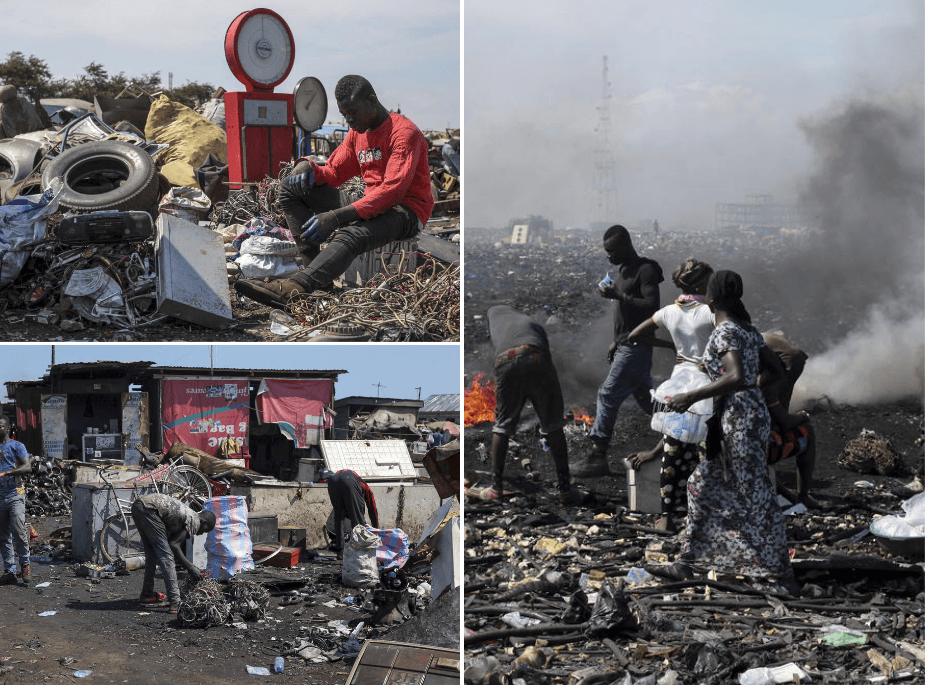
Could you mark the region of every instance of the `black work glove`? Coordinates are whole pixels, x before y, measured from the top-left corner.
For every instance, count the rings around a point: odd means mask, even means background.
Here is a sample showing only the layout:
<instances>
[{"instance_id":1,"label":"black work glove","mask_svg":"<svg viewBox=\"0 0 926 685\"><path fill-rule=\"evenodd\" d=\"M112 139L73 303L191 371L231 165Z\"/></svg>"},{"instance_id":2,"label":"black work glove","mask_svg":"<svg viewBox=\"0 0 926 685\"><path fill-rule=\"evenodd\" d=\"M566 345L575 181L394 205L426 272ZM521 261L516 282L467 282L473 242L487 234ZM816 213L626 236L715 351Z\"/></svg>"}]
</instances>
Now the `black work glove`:
<instances>
[{"instance_id":1,"label":"black work glove","mask_svg":"<svg viewBox=\"0 0 926 685\"><path fill-rule=\"evenodd\" d=\"M305 229L301 237L311 243L317 245L323 244L339 226L339 222L334 212L324 212L314 216L305 223L302 228Z\"/></svg>"},{"instance_id":2,"label":"black work glove","mask_svg":"<svg viewBox=\"0 0 926 685\"><path fill-rule=\"evenodd\" d=\"M304 197L309 194L314 183L314 169L297 175L292 175L281 181L281 185L297 195Z\"/></svg>"}]
</instances>

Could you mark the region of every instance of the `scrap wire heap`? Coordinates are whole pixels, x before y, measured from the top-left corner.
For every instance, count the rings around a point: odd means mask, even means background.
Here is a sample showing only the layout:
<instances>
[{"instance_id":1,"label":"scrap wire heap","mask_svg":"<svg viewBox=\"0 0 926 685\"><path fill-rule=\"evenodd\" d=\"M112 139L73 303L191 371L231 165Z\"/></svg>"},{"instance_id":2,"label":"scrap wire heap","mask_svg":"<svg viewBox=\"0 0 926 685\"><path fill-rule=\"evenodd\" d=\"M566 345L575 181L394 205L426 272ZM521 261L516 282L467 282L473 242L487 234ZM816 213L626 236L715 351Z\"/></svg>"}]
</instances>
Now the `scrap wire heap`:
<instances>
[{"instance_id":1,"label":"scrap wire heap","mask_svg":"<svg viewBox=\"0 0 926 685\"><path fill-rule=\"evenodd\" d=\"M458 262L445 267L429 254L423 254L424 264L411 273L401 273L401 262L397 274L380 273L373 276L364 287L337 294L318 292L294 297L288 308L291 314L309 327L296 333L291 339L297 339L329 323L346 323L362 327L377 341L445 341L459 338L460 304L460 270Z\"/></svg>"},{"instance_id":2,"label":"scrap wire heap","mask_svg":"<svg viewBox=\"0 0 926 685\"><path fill-rule=\"evenodd\" d=\"M189 581L185 588L177 616L184 625L194 627L206 627L225 624L233 615L240 615L243 620L259 620L264 618L270 597L269 591L261 584L234 577L228 582L224 590L215 580L208 578L197 582Z\"/></svg>"},{"instance_id":3,"label":"scrap wire heap","mask_svg":"<svg viewBox=\"0 0 926 685\"><path fill-rule=\"evenodd\" d=\"M226 201L214 204L210 219L216 224L232 225L237 224L243 224L255 217L266 217L281 226L286 226L286 222L277 204L280 182L291 174L293 167L292 162L283 166L277 179L273 179L267 176L255 187L249 186L230 192Z\"/></svg>"}]
</instances>

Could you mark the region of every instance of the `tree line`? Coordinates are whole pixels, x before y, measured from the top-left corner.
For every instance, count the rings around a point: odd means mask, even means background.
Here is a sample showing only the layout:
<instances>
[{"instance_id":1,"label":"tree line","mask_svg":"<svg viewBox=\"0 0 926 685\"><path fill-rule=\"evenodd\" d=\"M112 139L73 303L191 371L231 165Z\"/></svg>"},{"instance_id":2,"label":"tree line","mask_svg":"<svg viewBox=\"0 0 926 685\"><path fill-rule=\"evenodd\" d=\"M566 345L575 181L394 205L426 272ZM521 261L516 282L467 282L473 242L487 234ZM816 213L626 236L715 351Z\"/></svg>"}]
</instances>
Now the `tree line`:
<instances>
[{"instance_id":1,"label":"tree line","mask_svg":"<svg viewBox=\"0 0 926 685\"><path fill-rule=\"evenodd\" d=\"M210 98L214 90L213 85L188 81L178 88L168 89L162 87L160 71L129 78L122 72L111 75L102 64L92 62L83 69L83 73L73 79L63 78L53 79L46 62L33 55L27 57L21 52L15 51L8 54L6 61L0 63L0 85L14 85L21 96L25 96L37 105L42 98L72 98L85 100L92 103L95 95L102 97L133 96L145 93L152 95L163 92L170 100L195 108Z\"/></svg>"}]
</instances>

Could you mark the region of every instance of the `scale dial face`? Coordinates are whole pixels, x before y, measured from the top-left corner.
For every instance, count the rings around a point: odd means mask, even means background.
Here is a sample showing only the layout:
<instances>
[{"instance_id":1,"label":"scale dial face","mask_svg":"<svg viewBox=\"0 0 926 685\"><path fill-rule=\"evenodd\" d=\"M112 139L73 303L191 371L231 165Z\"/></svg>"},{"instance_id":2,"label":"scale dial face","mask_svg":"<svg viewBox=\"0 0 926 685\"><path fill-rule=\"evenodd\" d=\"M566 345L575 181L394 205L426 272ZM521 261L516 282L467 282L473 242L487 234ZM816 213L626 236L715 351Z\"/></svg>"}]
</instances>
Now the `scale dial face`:
<instances>
[{"instance_id":1,"label":"scale dial face","mask_svg":"<svg viewBox=\"0 0 926 685\"><path fill-rule=\"evenodd\" d=\"M294 116L297 124L306 132L317 131L323 124L327 116L328 104L326 91L320 80L315 77L304 77L298 83L294 91Z\"/></svg>"},{"instance_id":2,"label":"scale dial face","mask_svg":"<svg viewBox=\"0 0 926 685\"><path fill-rule=\"evenodd\" d=\"M226 59L233 74L250 90L271 90L285 80L292 68L294 61L294 40L287 24L279 15L269 9L256 9L241 14L233 21L226 33L225 44Z\"/></svg>"}]
</instances>

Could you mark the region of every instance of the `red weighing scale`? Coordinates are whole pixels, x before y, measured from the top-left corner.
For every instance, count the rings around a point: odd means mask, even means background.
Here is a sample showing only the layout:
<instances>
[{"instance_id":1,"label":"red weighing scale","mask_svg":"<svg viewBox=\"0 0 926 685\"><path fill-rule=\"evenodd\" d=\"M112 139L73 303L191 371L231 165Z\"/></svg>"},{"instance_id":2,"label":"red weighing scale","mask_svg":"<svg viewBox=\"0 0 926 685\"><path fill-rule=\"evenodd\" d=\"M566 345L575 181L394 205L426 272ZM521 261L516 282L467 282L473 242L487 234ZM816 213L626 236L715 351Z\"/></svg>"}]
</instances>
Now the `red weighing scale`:
<instances>
[{"instance_id":1,"label":"red weighing scale","mask_svg":"<svg viewBox=\"0 0 926 685\"><path fill-rule=\"evenodd\" d=\"M294 62L294 39L288 26L279 15L269 9L259 8L238 15L227 30L224 47L227 61L232 73L247 88L246 92L225 92L226 125L230 188L236 188L236 184L259 182L266 176L276 179L281 167L292 159L294 133L293 124L293 95L272 91L288 77Z\"/></svg>"}]
</instances>

